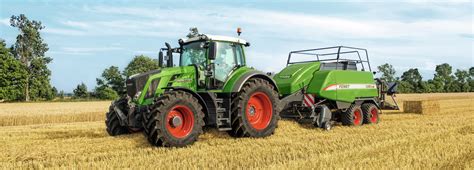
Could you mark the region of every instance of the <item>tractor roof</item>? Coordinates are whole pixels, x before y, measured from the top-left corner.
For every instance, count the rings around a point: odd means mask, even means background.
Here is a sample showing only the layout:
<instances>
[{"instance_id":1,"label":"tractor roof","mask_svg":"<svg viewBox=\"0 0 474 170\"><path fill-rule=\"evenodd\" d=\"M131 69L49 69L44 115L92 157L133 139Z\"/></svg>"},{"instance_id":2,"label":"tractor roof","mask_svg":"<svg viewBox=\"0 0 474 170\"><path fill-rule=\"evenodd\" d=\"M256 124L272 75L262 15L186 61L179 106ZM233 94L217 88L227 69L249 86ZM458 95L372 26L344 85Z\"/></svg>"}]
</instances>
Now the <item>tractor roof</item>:
<instances>
[{"instance_id":1,"label":"tractor roof","mask_svg":"<svg viewBox=\"0 0 474 170\"><path fill-rule=\"evenodd\" d=\"M239 38L224 36L216 35L200 34L200 35L190 38L182 38L180 41L185 44L186 43L195 42L193 41L207 40L224 41L233 42L241 44L245 44L248 42L244 40Z\"/></svg>"}]
</instances>

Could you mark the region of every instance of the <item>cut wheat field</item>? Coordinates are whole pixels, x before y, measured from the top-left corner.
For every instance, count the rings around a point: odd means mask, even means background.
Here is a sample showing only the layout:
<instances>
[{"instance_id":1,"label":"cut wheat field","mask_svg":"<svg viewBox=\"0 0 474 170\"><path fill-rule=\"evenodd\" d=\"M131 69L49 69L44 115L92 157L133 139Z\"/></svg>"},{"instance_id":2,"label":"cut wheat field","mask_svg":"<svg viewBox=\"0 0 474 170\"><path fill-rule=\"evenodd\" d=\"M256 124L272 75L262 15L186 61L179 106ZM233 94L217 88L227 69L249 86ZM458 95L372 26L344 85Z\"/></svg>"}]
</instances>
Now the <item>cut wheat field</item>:
<instances>
[{"instance_id":1,"label":"cut wheat field","mask_svg":"<svg viewBox=\"0 0 474 170\"><path fill-rule=\"evenodd\" d=\"M417 94L397 95L400 103L407 100L438 100L441 107L438 114L425 114L403 113L399 111L384 111L379 124L359 127L346 127L338 125L331 131L323 131L307 125L302 125L290 120L281 120L274 135L263 139L241 138L237 139L229 137L226 133L208 129L195 144L185 148L159 148L150 146L141 133L115 137L108 136L105 130L104 117L110 102L12 103L0 104L0 168L56 168L61 167L88 168L160 168L164 169L201 168L230 168L235 169L256 168L267 169L348 168L403 168L470 169L474 168L474 93L463 94Z\"/></svg>"}]
</instances>

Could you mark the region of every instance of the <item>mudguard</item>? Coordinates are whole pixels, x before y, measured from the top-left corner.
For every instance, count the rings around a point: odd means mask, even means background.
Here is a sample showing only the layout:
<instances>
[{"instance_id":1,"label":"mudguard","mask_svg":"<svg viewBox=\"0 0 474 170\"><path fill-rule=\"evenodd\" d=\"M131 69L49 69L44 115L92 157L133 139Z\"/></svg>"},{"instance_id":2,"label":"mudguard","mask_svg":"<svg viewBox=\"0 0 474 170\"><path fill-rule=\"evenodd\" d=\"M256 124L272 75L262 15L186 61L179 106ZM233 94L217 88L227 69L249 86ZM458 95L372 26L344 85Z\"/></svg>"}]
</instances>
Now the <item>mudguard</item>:
<instances>
[{"instance_id":1,"label":"mudguard","mask_svg":"<svg viewBox=\"0 0 474 170\"><path fill-rule=\"evenodd\" d=\"M252 78L260 78L266 80L274 87L277 92L279 92L278 88L275 81L264 73L260 71L255 70L251 70L245 73L241 76L237 80L234 84L231 92L239 92L247 80L251 79Z\"/></svg>"}]
</instances>

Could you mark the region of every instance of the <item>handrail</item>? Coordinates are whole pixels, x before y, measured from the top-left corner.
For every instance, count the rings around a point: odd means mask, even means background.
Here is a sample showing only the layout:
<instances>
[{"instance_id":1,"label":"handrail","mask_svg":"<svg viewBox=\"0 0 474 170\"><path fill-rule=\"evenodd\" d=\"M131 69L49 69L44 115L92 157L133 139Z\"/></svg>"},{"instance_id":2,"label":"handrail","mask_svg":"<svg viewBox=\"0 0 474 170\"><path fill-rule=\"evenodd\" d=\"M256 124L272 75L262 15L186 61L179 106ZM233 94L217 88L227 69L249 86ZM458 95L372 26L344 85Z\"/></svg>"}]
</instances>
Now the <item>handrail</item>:
<instances>
[{"instance_id":1,"label":"handrail","mask_svg":"<svg viewBox=\"0 0 474 170\"><path fill-rule=\"evenodd\" d=\"M370 72L371 68L370 64L367 50L362 48L343 46L334 46L332 47L328 47L311 49L292 51L289 53L287 61L287 66L290 64L303 63L308 62L329 61L336 61L336 68L337 70L339 61L353 61L357 63L361 63L362 67L362 70L365 71L365 65L362 63L367 63ZM316 56L317 60L302 61L296 62L290 62L291 60L292 54L312 55ZM358 60L345 59L341 59L340 57L345 54L352 54L352 53L356 54L358 56ZM327 53L317 53L323 50L330 50L332 49L337 50L337 52ZM325 56L330 56L332 55L336 55L336 58L330 59L320 59L320 57ZM365 55L366 60L362 59L361 53L362 51ZM346 50L351 50L349 51L344 51Z\"/></svg>"}]
</instances>

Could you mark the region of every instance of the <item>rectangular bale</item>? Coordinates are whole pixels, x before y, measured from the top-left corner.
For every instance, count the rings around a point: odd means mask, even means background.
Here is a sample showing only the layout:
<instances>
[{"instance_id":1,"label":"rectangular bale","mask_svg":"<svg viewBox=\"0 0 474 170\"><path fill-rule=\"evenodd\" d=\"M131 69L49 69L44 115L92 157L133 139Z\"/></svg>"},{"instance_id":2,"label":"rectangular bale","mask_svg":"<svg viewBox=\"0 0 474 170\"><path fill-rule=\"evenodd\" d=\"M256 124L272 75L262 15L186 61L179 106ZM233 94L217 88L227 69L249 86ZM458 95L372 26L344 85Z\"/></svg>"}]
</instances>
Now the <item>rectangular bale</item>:
<instances>
[{"instance_id":1,"label":"rectangular bale","mask_svg":"<svg viewBox=\"0 0 474 170\"><path fill-rule=\"evenodd\" d=\"M404 109L403 109L405 113L411 113L428 114L439 113L440 111L440 106L439 101L435 100L419 100L417 101L404 101L403 105Z\"/></svg>"}]
</instances>

